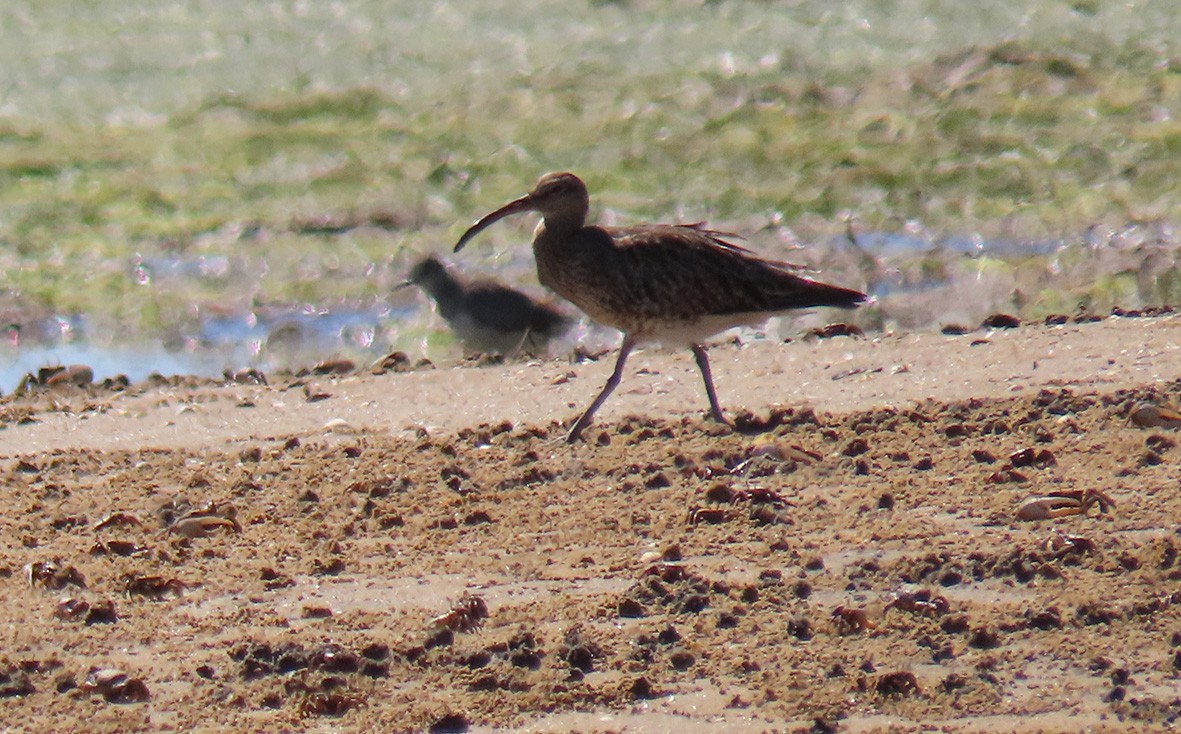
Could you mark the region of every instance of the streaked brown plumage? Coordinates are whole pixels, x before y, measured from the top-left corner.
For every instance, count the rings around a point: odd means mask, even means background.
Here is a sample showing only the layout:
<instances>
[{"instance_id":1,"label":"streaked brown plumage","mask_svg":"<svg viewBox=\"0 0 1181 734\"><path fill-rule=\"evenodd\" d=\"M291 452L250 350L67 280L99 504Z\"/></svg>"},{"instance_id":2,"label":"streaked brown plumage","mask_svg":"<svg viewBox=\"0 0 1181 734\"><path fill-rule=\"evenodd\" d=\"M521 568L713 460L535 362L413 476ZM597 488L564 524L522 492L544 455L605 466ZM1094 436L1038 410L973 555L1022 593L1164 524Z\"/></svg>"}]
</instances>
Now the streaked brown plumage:
<instances>
[{"instance_id":1,"label":"streaked brown plumage","mask_svg":"<svg viewBox=\"0 0 1181 734\"><path fill-rule=\"evenodd\" d=\"M760 324L775 314L794 309L821 306L851 308L867 300L864 293L810 280L796 274L796 265L768 260L723 239L723 235L700 225L648 225L614 228L585 225L590 200L584 183L572 173L544 174L531 192L475 222L455 245L456 252L482 230L507 215L536 210L543 216L534 233L533 250L540 282L601 323L621 330L625 335L614 371L604 388L572 428L567 440L575 441L620 380L625 361L635 345L651 342L691 347L702 375L714 419L728 424L717 401L705 348L700 344L705 338L734 326Z\"/></svg>"}]
</instances>

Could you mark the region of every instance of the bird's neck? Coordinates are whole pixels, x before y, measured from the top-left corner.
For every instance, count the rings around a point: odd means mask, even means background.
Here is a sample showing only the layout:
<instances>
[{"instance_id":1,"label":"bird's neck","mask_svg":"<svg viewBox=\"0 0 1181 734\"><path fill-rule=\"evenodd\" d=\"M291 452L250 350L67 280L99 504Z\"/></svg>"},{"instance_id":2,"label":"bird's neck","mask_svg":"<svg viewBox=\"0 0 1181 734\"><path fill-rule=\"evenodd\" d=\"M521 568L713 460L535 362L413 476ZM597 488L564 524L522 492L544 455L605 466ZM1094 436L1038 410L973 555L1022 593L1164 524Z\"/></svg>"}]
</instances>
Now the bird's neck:
<instances>
[{"instance_id":1,"label":"bird's neck","mask_svg":"<svg viewBox=\"0 0 1181 734\"><path fill-rule=\"evenodd\" d=\"M578 208L571 207L545 213L541 222L535 232L535 237L544 230L548 237L557 242L568 242L572 240L580 229L584 226L586 218L586 211Z\"/></svg>"},{"instance_id":2,"label":"bird's neck","mask_svg":"<svg viewBox=\"0 0 1181 734\"><path fill-rule=\"evenodd\" d=\"M539 281L544 286L560 294L564 293L561 286L561 263L570 259L569 252L574 245L576 233L552 228L550 219L546 218L539 222L534 231L532 246Z\"/></svg>"},{"instance_id":3,"label":"bird's neck","mask_svg":"<svg viewBox=\"0 0 1181 734\"><path fill-rule=\"evenodd\" d=\"M422 285L435 301L440 313L447 319L458 310L463 297L463 287L457 280L443 273L440 277L433 278Z\"/></svg>"}]
</instances>

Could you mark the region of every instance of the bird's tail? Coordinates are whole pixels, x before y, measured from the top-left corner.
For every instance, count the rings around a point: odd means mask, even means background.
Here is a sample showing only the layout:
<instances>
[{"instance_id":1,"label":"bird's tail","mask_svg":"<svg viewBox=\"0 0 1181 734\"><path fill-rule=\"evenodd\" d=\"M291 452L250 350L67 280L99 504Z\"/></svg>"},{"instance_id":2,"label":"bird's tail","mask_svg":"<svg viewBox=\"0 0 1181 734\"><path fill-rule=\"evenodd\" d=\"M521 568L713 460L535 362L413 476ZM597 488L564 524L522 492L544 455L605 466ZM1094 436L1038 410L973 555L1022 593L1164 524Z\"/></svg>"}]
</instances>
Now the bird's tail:
<instances>
[{"instance_id":1,"label":"bird's tail","mask_svg":"<svg viewBox=\"0 0 1181 734\"><path fill-rule=\"evenodd\" d=\"M548 306L541 306L535 310L531 318L529 328L530 332L539 336L543 339L550 339L560 337L575 324L576 320Z\"/></svg>"},{"instance_id":2,"label":"bird's tail","mask_svg":"<svg viewBox=\"0 0 1181 734\"><path fill-rule=\"evenodd\" d=\"M775 295L776 310L817 307L831 307L849 309L871 302L871 298L865 293L796 276L792 288L783 289Z\"/></svg>"}]
</instances>

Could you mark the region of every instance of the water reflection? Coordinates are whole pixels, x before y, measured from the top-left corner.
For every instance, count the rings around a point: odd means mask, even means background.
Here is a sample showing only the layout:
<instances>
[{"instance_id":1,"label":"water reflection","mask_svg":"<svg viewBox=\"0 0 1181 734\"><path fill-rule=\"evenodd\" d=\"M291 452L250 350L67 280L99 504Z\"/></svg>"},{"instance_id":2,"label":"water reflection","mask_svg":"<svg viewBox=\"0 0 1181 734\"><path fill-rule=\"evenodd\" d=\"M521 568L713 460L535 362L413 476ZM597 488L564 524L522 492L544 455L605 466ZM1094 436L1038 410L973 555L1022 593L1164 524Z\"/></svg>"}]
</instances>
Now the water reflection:
<instances>
[{"instance_id":1,"label":"water reflection","mask_svg":"<svg viewBox=\"0 0 1181 734\"><path fill-rule=\"evenodd\" d=\"M79 316L69 318L54 316L20 325L12 324L0 331L0 390L10 394L26 374L51 365L85 364L93 368L95 381L123 374L134 383L154 373L169 375L220 376L224 371L252 367L266 370L307 368L328 357L344 357L363 362L375 360L393 350L394 325L406 323L414 315L414 308L378 304L365 308L317 309L307 306L259 309L236 314L219 313L202 318L191 333L183 332L157 342L101 343L89 340L86 318Z\"/></svg>"},{"instance_id":2,"label":"water reflection","mask_svg":"<svg viewBox=\"0 0 1181 734\"><path fill-rule=\"evenodd\" d=\"M221 362L217 355L210 353L180 353L167 351L158 344L148 344L113 346L77 342L46 346L28 346L15 349L7 347L1 350L4 359L0 363L0 388L6 394L12 392L26 374L36 373L39 368L50 365L86 364L93 369L96 382L122 374L134 382L143 379L154 372L169 374L217 375L221 370Z\"/></svg>"},{"instance_id":3,"label":"water reflection","mask_svg":"<svg viewBox=\"0 0 1181 734\"><path fill-rule=\"evenodd\" d=\"M203 294L225 294L219 302L194 298L191 307L155 341L112 331L82 315L50 315L0 327L0 391L11 392L25 374L50 365L81 363L92 367L96 381L122 374L136 382L153 373L220 376L225 369L297 370L337 357L365 365L395 350L441 362L463 354L426 298L396 288L410 268L396 257L379 266L331 270L338 282L351 278L388 297L338 302L334 305L257 305L253 288L268 269L265 256L176 254L135 259L128 276L145 288L186 293L190 284L201 283ZM1090 231L1078 241L985 239L975 234L937 237L916 225L897 232L846 232L781 256L819 268L826 280L864 289L877 299L875 305L846 316L868 330L909 331L940 328L952 324L973 328L992 313L1004 312L1028 318L1085 308L1102 313L1117 305L1129 309L1175 302L1181 292L1181 247L1171 229L1162 225L1131 226L1111 231ZM483 265L465 261L463 269L471 278L486 274L538 293L528 248L505 251ZM822 325L834 315L819 310L814 316L791 317L780 326L779 335L789 337L804 327ZM585 326L575 336L585 347L609 342L618 335ZM301 280L326 271L326 264L310 259Z\"/></svg>"},{"instance_id":4,"label":"water reflection","mask_svg":"<svg viewBox=\"0 0 1181 734\"><path fill-rule=\"evenodd\" d=\"M214 314L202 319L199 333L186 338L186 348L191 351L211 349L234 357L236 367L246 365L269 369L296 366L312 355L314 361L343 352L379 356L394 349L391 324L404 323L414 314L413 307L394 308L385 303L377 303L365 308L320 309L309 306L286 308L257 309L243 314Z\"/></svg>"}]
</instances>

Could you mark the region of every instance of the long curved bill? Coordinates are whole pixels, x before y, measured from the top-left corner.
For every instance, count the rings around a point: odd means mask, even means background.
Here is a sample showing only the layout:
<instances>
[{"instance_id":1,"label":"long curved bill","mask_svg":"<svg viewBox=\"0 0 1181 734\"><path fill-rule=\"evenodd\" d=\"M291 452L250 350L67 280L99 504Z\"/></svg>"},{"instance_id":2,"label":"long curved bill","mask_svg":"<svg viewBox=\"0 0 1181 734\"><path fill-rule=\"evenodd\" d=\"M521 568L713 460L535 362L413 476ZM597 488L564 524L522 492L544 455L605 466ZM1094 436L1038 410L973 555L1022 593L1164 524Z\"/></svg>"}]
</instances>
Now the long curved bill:
<instances>
[{"instance_id":1,"label":"long curved bill","mask_svg":"<svg viewBox=\"0 0 1181 734\"><path fill-rule=\"evenodd\" d=\"M533 209L533 201L530 195L526 195L509 203L497 210L485 216L473 224L461 237L455 246L453 251L458 252L475 236L489 226L503 218L514 214Z\"/></svg>"}]
</instances>

